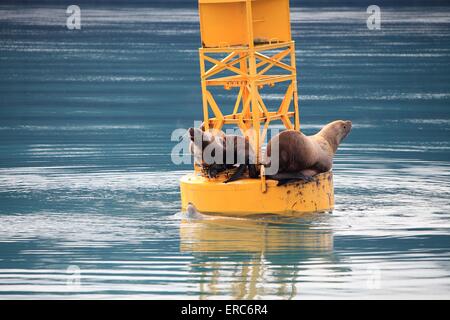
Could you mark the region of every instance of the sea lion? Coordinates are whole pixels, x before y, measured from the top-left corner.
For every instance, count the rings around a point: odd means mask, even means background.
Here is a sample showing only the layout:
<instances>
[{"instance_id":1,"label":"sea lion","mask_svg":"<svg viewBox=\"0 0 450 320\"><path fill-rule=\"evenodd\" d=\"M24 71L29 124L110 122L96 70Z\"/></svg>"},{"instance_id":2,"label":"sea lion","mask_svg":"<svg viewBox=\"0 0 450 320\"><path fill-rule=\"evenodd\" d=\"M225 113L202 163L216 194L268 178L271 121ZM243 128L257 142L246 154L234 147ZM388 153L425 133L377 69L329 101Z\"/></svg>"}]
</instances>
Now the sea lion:
<instances>
[{"instance_id":1,"label":"sea lion","mask_svg":"<svg viewBox=\"0 0 450 320\"><path fill-rule=\"evenodd\" d=\"M278 173L267 177L279 181L278 185L282 185L288 183L300 180L311 181L314 175L331 170L333 163L333 158L340 144L349 133L352 127L351 121L336 120L324 126L317 134L311 136L307 136L300 132L295 130L287 130L278 134L269 141L266 151L267 159L272 158L272 150L277 142L279 153L279 166Z\"/></svg>"},{"instance_id":2,"label":"sea lion","mask_svg":"<svg viewBox=\"0 0 450 320\"><path fill-rule=\"evenodd\" d=\"M194 155L194 160L196 164L206 169L207 173L210 178L217 176L219 173L232 168L238 165L238 170L228 179L224 182L226 183L234 181L240 178L244 173L247 167L250 177L254 178L258 177L257 167L254 163L255 154L247 138L236 135L225 135L221 130L206 131L196 128L190 128L189 133L191 141L190 146L191 153Z\"/></svg>"},{"instance_id":3,"label":"sea lion","mask_svg":"<svg viewBox=\"0 0 450 320\"><path fill-rule=\"evenodd\" d=\"M224 140L225 134L222 130L217 130L211 129L204 132L203 125L200 129L196 128L189 128L188 133L189 133L190 141L189 149L191 153L194 157L194 163L199 166L202 166L206 164L211 164L214 162L208 159L204 159L204 149L211 148L212 152L212 156L215 156L215 152L218 151L222 152L224 147Z\"/></svg>"},{"instance_id":4,"label":"sea lion","mask_svg":"<svg viewBox=\"0 0 450 320\"><path fill-rule=\"evenodd\" d=\"M204 218L202 214L199 212L197 210L194 205L193 206L190 202L187 206L186 211L186 218L190 220L201 220Z\"/></svg>"}]
</instances>

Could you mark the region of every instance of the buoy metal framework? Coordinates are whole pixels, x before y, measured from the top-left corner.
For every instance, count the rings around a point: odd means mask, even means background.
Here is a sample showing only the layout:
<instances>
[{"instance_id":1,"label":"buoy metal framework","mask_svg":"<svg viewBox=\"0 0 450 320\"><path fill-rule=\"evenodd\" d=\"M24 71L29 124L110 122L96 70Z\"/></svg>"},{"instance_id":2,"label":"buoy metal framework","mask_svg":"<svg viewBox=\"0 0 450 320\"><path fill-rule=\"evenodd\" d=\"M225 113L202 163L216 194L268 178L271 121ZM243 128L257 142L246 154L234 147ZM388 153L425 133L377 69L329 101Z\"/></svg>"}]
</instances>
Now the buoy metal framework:
<instances>
[{"instance_id":1,"label":"buoy metal framework","mask_svg":"<svg viewBox=\"0 0 450 320\"><path fill-rule=\"evenodd\" d=\"M236 125L244 136L248 137L256 153L256 160L259 165L261 161L261 145L265 138L270 124L279 121L288 129L300 130L300 122L298 102L295 44L291 37L289 0L199 0L199 11L202 46L199 50L201 85L204 122L205 129L222 129L224 125ZM275 181L266 180L264 174L264 166L261 166L261 179L243 179L227 184L222 183L227 178L222 176L212 179L205 177L197 170L183 177L180 183L182 206L184 211L189 203L202 213L234 215L271 214L294 215L305 212L331 211L334 204L332 172L321 174L315 177L314 181L277 187ZM234 90L228 95L235 95L235 101L229 113L225 113L226 107L217 103L213 90ZM269 89L280 84L286 91L275 105L273 100L266 102L261 92L265 87Z\"/></svg>"}]
</instances>

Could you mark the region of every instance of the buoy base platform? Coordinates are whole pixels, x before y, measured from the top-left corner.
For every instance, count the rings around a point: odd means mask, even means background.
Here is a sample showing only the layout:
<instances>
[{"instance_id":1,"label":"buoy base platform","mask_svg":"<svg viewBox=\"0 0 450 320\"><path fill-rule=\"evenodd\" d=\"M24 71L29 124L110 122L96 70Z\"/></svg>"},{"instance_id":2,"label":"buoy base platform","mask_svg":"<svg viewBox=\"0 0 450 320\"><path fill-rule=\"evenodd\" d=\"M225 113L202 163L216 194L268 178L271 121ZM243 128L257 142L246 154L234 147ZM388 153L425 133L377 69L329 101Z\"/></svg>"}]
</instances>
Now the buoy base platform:
<instances>
[{"instance_id":1,"label":"buoy base platform","mask_svg":"<svg viewBox=\"0 0 450 320\"><path fill-rule=\"evenodd\" d=\"M182 208L184 212L189 204L193 205L199 213L232 216L243 216L273 214L294 217L305 213L324 212L332 212L334 204L333 173L329 171L315 176L312 182L298 182L277 187L277 181L260 179L242 179L229 183L223 183L224 178L210 179L196 172L183 176L180 181Z\"/></svg>"}]
</instances>

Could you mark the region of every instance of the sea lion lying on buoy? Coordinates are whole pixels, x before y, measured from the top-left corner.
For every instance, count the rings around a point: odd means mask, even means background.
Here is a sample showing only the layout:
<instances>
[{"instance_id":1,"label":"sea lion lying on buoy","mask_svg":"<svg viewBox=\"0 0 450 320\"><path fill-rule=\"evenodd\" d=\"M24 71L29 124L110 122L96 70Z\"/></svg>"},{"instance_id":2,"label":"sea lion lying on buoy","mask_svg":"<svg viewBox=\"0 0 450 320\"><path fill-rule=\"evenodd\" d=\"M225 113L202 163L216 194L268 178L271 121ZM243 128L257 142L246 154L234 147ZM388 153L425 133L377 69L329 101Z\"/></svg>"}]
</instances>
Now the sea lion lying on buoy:
<instances>
[{"instance_id":1,"label":"sea lion lying on buoy","mask_svg":"<svg viewBox=\"0 0 450 320\"><path fill-rule=\"evenodd\" d=\"M199 166L202 166L209 163L205 162L203 157L205 148L211 148L214 156L216 150L223 149L225 133L220 130L216 130L212 129L205 131L203 125L200 129L194 128L189 128L188 130L190 141L189 149L191 153L194 157L194 163Z\"/></svg>"},{"instance_id":2,"label":"sea lion lying on buoy","mask_svg":"<svg viewBox=\"0 0 450 320\"><path fill-rule=\"evenodd\" d=\"M255 163L255 154L247 138L236 135L225 135L222 131L214 130L206 131L196 128L189 128L189 133L191 141L190 146L191 153L193 154L195 163L207 169L208 175L211 178L224 171L233 168L238 164L238 170L228 179L224 183L232 182L240 178L244 173L247 168L251 178L258 178L258 172Z\"/></svg>"},{"instance_id":3,"label":"sea lion lying on buoy","mask_svg":"<svg viewBox=\"0 0 450 320\"><path fill-rule=\"evenodd\" d=\"M278 134L269 141L266 151L267 159L275 160L271 158L275 144L278 144L279 158L279 165L278 173L267 177L279 181L278 185L281 185L300 180L311 181L313 176L331 170L333 163L333 158L340 144L350 132L352 127L351 121L336 120L324 126L317 134L311 136L307 136L298 131L292 130L287 130Z\"/></svg>"}]
</instances>

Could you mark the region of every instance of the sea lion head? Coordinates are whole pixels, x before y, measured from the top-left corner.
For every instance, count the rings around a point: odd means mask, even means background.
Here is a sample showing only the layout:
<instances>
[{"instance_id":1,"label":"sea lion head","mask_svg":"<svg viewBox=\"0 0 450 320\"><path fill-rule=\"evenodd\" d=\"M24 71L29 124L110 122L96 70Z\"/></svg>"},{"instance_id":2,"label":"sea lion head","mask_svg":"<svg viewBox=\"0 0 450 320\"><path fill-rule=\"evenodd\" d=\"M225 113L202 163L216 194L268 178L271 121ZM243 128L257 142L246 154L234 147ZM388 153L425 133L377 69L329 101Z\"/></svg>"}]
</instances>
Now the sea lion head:
<instances>
[{"instance_id":1,"label":"sea lion head","mask_svg":"<svg viewBox=\"0 0 450 320\"><path fill-rule=\"evenodd\" d=\"M193 204L189 203L187 206L186 211L186 217L189 219L196 219L200 220L204 218L203 217L201 213L197 211L197 210Z\"/></svg>"},{"instance_id":2,"label":"sea lion head","mask_svg":"<svg viewBox=\"0 0 450 320\"><path fill-rule=\"evenodd\" d=\"M349 120L336 120L326 125L319 133L319 135L323 136L329 143L335 153L340 144L347 136L350 132L352 127L352 122Z\"/></svg>"},{"instance_id":3,"label":"sea lion head","mask_svg":"<svg viewBox=\"0 0 450 320\"><path fill-rule=\"evenodd\" d=\"M188 129L190 139L192 143L196 144L199 148L203 149L210 144L215 142L219 142L224 136L223 132L219 130L213 129L207 130L209 131L203 131L202 129L196 128L192 128L192 127Z\"/></svg>"},{"instance_id":4,"label":"sea lion head","mask_svg":"<svg viewBox=\"0 0 450 320\"><path fill-rule=\"evenodd\" d=\"M223 150L224 139L223 138L222 131L213 129L206 131L204 131L198 128L194 128L190 127L188 131L191 142L189 147L190 151L194 156L194 162L197 164L202 166L206 164L210 164L214 163L215 151L218 150ZM206 158L204 152L206 148L210 148L211 154L206 154Z\"/></svg>"}]
</instances>

